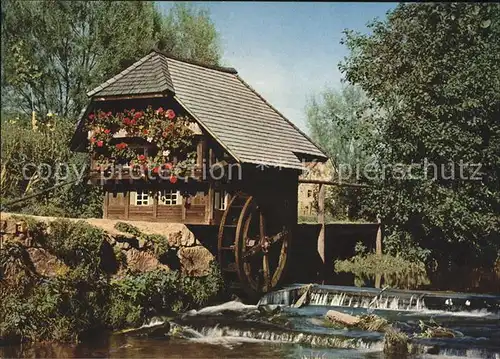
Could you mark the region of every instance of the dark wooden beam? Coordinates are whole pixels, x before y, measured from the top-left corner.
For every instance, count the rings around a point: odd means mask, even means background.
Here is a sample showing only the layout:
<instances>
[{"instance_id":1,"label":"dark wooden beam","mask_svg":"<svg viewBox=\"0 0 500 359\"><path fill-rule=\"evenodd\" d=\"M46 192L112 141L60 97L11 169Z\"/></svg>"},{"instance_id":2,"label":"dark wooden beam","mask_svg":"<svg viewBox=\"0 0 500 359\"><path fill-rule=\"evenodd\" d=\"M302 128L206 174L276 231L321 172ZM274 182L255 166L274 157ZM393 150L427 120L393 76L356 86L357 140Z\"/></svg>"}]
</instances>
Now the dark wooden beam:
<instances>
[{"instance_id":1,"label":"dark wooden beam","mask_svg":"<svg viewBox=\"0 0 500 359\"><path fill-rule=\"evenodd\" d=\"M321 283L324 283L325 275L325 264L326 266L325 259L325 201L326 187L323 183L319 185L318 204L318 222L321 226L318 238L317 249L319 255L321 259L320 272L319 274Z\"/></svg>"},{"instance_id":2,"label":"dark wooden beam","mask_svg":"<svg viewBox=\"0 0 500 359\"><path fill-rule=\"evenodd\" d=\"M137 95L133 95L113 96L109 96L97 97L93 98L93 101L98 102L106 101L121 100L139 99L156 98L168 97L168 95L161 93L150 93L152 94Z\"/></svg>"},{"instance_id":3,"label":"dark wooden beam","mask_svg":"<svg viewBox=\"0 0 500 359\"><path fill-rule=\"evenodd\" d=\"M299 179L299 183L308 184L330 185L334 186L345 187L355 187L366 188L370 188L371 186L365 184L345 183L330 181L324 180L304 179Z\"/></svg>"}]
</instances>

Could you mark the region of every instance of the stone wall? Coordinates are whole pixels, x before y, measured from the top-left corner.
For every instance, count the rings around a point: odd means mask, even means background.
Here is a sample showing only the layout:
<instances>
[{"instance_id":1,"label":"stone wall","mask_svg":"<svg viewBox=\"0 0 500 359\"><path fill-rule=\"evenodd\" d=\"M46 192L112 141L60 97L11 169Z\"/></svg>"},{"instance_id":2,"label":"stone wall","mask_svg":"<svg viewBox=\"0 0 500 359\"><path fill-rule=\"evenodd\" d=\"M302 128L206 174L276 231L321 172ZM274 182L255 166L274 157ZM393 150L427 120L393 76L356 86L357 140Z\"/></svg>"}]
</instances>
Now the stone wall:
<instances>
[{"instance_id":1,"label":"stone wall","mask_svg":"<svg viewBox=\"0 0 500 359\"><path fill-rule=\"evenodd\" d=\"M101 253L101 261L109 272L119 275L126 270L145 272L157 269L178 269L184 274L191 276L203 276L208 274L210 270L210 264L216 257L199 242L194 234L186 225L175 223L141 222L126 221L141 233L136 235L119 230L114 226L121 221L101 219L83 219L89 224L103 230L106 234ZM9 213L0 213L1 241L14 240L21 241L27 248L33 262L43 272L50 276L50 271L60 270L60 266L53 257L31 238L26 222L22 218L48 223L62 218L17 215ZM155 238L164 239L169 245L155 243ZM159 248L164 251L165 247L169 247L165 253L158 253ZM53 266L46 266L46 262L50 263L54 262ZM68 219L75 222L81 219Z\"/></svg>"}]
</instances>

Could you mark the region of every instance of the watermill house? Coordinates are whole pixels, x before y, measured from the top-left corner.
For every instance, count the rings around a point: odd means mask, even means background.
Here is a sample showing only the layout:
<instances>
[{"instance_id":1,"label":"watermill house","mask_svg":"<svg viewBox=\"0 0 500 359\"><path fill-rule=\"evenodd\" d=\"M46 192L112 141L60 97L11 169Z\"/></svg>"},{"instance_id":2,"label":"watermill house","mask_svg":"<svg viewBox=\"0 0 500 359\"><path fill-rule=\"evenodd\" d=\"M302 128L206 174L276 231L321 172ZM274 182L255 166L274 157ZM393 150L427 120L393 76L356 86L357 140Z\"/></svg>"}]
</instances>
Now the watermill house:
<instances>
[{"instance_id":1,"label":"watermill house","mask_svg":"<svg viewBox=\"0 0 500 359\"><path fill-rule=\"evenodd\" d=\"M90 101L82 115L71 142L72 151L88 151L92 157L91 180L104 188L103 216L110 219L139 220L209 225L219 225L219 262L233 264L226 269L237 273L258 290L265 292L277 283L285 262L287 249L293 227L297 222L297 202L298 180L304 162L327 160L326 156L310 139L273 107L241 78L234 69L202 65L191 61L184 61L158 51L153 51L88 93ZM250 263L253 257L258 257L261 279L252 276ZM274 260L270 259L274 251Z\"/></svg>"}]
</instances>

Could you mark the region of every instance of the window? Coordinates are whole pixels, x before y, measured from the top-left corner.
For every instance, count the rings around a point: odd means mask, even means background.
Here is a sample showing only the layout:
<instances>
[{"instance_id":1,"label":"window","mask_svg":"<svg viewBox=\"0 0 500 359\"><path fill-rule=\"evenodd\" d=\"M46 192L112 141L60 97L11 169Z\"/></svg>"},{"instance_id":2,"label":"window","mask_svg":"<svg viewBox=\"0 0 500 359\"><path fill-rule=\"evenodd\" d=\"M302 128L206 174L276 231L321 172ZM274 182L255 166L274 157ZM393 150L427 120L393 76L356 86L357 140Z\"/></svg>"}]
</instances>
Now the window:
<instances>
[{"instance_id":1,"label":"window","mask_svg":"<svg viewBox=\"0 0 500 359\"><path fill-rule=\"evenodd\" d=\"M164 205L174 205L181 204L180 192L178 191L164 190L159 192L159 204Z\"/></svg>"},{"instance_id":2,"label":"window","mask_svg":"<svg viewBox=\"0 0 500 359\"><path fill-rule=\"evenodd\" d=\"M228 193L225 192L227 191L217 191L213 194L215 194L214 204L214 208L220 210L225 210L227 206L228 198Z\"/></svg>"},{"instance_id":3,"label":"window","mask_svg":"<svg viewBox=\"0 0 500 359\"><path fill-rule=\"evenodd\" d=\"M309 199L312 195L312 190L308 189L310 190L307 190L307 196Z\"/></svg>"},{"instance_id":4,"label":"window","mask_svg":"<svg viewBox=\"0 0 500 359\"><path fill-rule=\"evenodd\" d=\"M146 191L139 191L135 192L135 205L140 206L145 206L149 205L149 193Z\"/></svg>"}]
</instances>

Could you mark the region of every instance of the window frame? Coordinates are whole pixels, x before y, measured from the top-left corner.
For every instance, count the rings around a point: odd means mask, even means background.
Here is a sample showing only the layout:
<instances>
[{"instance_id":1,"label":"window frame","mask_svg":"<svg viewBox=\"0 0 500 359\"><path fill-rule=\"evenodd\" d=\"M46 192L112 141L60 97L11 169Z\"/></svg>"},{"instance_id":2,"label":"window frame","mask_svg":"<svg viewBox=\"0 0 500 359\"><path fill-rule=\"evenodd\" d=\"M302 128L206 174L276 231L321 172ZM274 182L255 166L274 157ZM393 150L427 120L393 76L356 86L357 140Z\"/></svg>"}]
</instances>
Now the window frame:
<instances>
[{"instance_id":1,"label":"window frame","mask_svg":"<svg viewBox=\"0 0 500 359\"><path fill-rule=\"evenodd\" d=\"M136 206L147 206L151 205L150 202L150 197L151 199L150 192L146 190L137 190L133 192L135 193L134 204ZM139 202L140 200L140 204Z\"/></svg>"},{"instance_id":2,"label":"window frame","mask_svg":"<svg viewBox=\"0 0 500 359\"><path fill-rule=\"evenodd\" d=\"M182 204L182 197L179 190L167 190L166 189L158 191L158 205L173 206ZM165 196L167 193L170 197L163 200L162 197L166 197ZM172 203L174 201L175 199L175 203Z\"/></svg>"}]
</instances>

